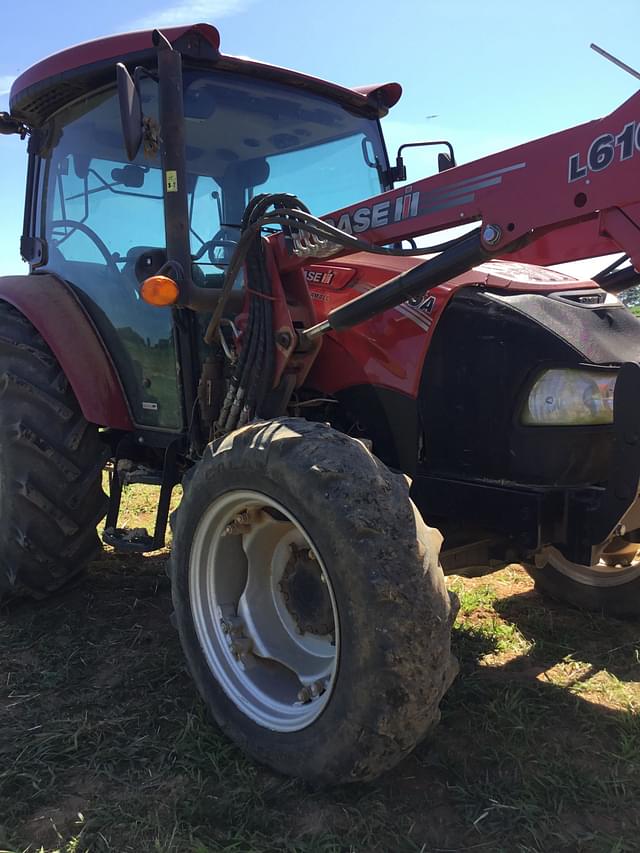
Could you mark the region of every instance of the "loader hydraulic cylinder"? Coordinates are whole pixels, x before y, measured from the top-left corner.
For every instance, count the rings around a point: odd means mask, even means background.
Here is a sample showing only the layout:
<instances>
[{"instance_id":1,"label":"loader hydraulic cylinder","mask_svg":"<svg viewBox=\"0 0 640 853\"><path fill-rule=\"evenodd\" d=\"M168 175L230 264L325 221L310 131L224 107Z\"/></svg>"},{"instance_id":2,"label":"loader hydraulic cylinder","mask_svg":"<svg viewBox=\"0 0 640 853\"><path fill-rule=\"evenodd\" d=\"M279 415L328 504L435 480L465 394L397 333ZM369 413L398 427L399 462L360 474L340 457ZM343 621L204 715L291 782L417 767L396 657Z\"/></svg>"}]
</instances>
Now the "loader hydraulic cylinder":
<instances>
[{"instance_id":1,"label":"loader hydraulic cylinder","mask_svg":"<svg viewBox=\"0 0 640 853\"><path fill-rule=\"evenodd\" d=\"M492 255L482 244L479 231L475 230L462 238L449 248L429 260L333 310L328 315L326 320L306 330L302 335L308 339L313 339L331 330L340 331L350 328L400 304L410 298L419 295L467 271L482 262L489 259Z\"/></svg>"}]
</instances>

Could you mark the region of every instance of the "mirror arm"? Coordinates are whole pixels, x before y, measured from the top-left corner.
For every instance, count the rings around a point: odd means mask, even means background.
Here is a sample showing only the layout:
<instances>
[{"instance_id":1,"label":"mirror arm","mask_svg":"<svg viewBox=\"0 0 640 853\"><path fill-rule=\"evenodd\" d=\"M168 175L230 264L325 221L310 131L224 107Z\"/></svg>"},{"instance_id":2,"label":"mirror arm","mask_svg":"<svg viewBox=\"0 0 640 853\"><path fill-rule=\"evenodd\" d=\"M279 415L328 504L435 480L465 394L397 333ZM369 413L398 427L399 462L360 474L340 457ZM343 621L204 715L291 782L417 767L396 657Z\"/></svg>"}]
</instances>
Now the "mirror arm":
<instances>
[{"instance_id":1,"label":"mirror arm","mask_svg":"<svg viewBox=\"0 0 640 853\"><path fill-rule=\"evenodd\" d=\"M23 141L30 132L30 128L25 124L16 118L5 112L0 112L0 134L5 135L18 134Z\"/></svg>"},{"instance_id":2,"label":"mirror arm","mask_svg":"<svg viewBox=\"0 0 640 853\"><path fill-rule=\"evenodd\" d=\"M407 180L407 176L406 167L402 155L402 151L407 148L430 146L446 146L448 149L451 166L455 166L456 162L453 147L451 143L445 140L436 140L434 141L426 141L402 144L398 149L396 157L396 165L389 168L386 173L387 182L392 183Z\"/></svg>"}]
</instances>

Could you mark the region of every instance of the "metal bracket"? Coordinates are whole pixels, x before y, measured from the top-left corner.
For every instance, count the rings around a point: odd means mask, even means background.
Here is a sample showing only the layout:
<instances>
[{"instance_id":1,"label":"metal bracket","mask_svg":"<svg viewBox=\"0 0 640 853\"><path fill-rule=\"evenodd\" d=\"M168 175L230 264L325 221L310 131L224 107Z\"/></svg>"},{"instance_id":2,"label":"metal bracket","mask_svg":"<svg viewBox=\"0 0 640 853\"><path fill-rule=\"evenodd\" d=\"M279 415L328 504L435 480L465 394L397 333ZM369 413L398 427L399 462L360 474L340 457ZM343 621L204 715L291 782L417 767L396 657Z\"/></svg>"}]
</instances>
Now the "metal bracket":
<instances>
[{"instance_id":1,"label":"metal bracket","mask_svg":"<svg viewBox=\"0 0 640 853\"><path fill-rule=\"evenodd\" d=\"M129 474L121 474L118 464L124 457L117 454L110 477L110 502L102 541L119 551L144 553L160 550L165 546L170 504L173 490L181 481L177 462L179 441L174 441L166 449L162 472L144 471L134 471ZM140 483L146 485L160 485L160 494L156 512L156 516L153 537L144 529L134 529L118 528L117 524L120 511L123 484Z\"/></svg>"},{"instance_id":2,"label":"metal bracket","mask_svg":"<svg viewBox=\"0 0 640 853\"><path fill-rule=\"evenodd\" d=\"M609 537L637 497L640 486L640 416L638 412L638 399L640 399L640 365L634 362L627 362L621 366L616 383L614 399L614 437L609 479L600 499L594 506L586 508L584 533L585 537L584 545L594 546L603 542Z\"/></svg>"}]
</instances>

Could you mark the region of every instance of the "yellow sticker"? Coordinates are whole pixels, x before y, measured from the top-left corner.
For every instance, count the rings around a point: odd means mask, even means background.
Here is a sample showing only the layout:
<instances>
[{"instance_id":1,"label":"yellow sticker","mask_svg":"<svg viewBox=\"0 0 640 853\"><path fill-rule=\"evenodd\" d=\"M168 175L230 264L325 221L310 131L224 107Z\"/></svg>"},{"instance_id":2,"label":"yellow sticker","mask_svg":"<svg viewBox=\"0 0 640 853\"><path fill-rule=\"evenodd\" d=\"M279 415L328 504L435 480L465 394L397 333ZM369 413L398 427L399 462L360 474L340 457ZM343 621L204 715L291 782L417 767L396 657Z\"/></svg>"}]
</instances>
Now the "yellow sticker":
<instances>
[{"instance_id":1,"label":"yellow sticker","mask_svg":"<svg viewBox=\"0 0 640 853\"><path fill-rule=\"evenodd\" d=\"M178 191L178 186L177 171L173 170L166 170L166 191L169 193Z\"/></svg>"}]
</instances>

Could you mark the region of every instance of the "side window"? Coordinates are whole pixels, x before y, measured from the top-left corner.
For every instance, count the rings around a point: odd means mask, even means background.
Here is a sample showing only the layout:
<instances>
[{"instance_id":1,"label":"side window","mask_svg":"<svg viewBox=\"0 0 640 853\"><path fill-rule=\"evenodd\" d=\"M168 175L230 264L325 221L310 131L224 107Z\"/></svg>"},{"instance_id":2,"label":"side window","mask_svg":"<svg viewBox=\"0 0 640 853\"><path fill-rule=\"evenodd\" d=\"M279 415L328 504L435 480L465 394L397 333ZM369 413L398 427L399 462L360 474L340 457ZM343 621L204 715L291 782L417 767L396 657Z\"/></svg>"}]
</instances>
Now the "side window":
<instances>
[{"instance_id":1,"label":"side window","mask_svg":"<svg viewBox=\"0 0 640 853\"><path fill-rule=\"evenodd\" d=\"M62 157L52 164L55 171L53 201L49 226L49 237L54 249L59 251L65 260L105 264L107 254L117 263L124 263L128 252L135 246L162 246L164 231L161 174L160 169L95 158L89 159L75 152ZM127 207L135 216L122 215Z\"/></svg>"},{"instance_id":2,"label":"side window","mask_svg":"<svg viewBox=\"0 0 640 853\"><path fill-rule=\"evenodd\" d=\"M123 149L118 98L113 88L79 100L54 116L48 128L53 147L42 160L46 176L43 233L49 247L46 270L57 274L72 285L98 329L117 368L136 424L178 431L183 423L171 310L153 307L140 299L136 262L144 249L165 247L165 234L160 157L147 157L142 149L133 163L128 163ZM155 115L156 83L145 81L146 91L142 96L148 115Z\"/></svg>"},{"instance_id":3,"label":"side window","mask_svg":"<svg viewBox=\"0 0 640 853\"><path fill-rule=\"evenodd\" d=\"M191 251L197 265L205 276L221 272L219 268L214 265L214 261L224 261L220 251L220 246L215 243L222 239L221 229L222 211L221 189L213 178L208 176L194 176L191 190L189 194Z\"/></svg>"},{"instance_id":4,"label":"side window","mask_svg":"<svg viewBox=\"0 0 640 853\"><path fill-rule=\"evenodd\" d=\"M191 239L192 251L194 255L202 245L213 237L221 227L221 201L220 188L212 177L204 176L195 176L193 189L190 195L190 203Z\"/></svg>"},{"instance_id":5,"label":"side window","mask_svg":"<svg viewBox=\"0 0 640 853\"><path fill-rule=\"evenodd\" d=\"M225 185L227 189L226 198L221 187L215 179L209 176L199 176L192 178L193 184L189 194L191 249L195 267L199 268L201 281L218 287L222 285L222 278L240 236L240 228L234 227L226 220L234 217L224 213L225 203L229 206L229 182ZM243 199L242 210L247 202L241 189L239 194Z\"/></svg>"}]
</instances>

